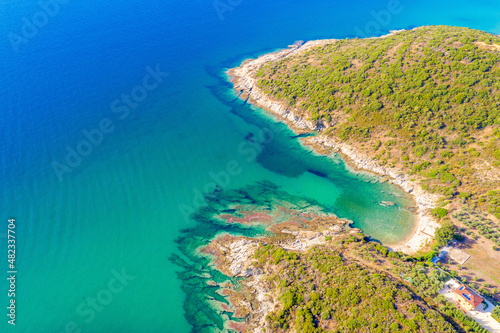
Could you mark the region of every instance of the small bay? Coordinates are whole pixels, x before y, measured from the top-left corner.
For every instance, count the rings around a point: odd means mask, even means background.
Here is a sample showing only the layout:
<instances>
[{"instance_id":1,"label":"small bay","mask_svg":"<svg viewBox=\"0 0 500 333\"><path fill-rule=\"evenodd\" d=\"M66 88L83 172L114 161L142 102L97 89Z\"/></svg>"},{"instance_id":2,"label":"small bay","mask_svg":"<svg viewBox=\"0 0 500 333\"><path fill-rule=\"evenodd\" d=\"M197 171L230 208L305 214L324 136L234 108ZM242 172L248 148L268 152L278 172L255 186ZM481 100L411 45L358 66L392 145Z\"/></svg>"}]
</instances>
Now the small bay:
<instances>
[{"instance_id":1,"label":"small bay","mask_svg":"<svg viewBox=\"0 0 500 333\"><path fill-rule=\"evenodd\" d=\"M203 331L192 326L193 318L205 318L199 322L211 328L220 326L221 317L190 306L215 291L203 285L188 286L189 276L205 269L206 262L199 262L185 255L221 231L256 236L265 230L210 224L194 220L189 216L207 203L202 200L204 192L213 192L217 180L226 191L243 189L258 182L271 183L289 198L317 203L323 211L352 220L354 226L385 243L396 243L410 233L414 222L411 214L403 207L412 205L411 198L397 188L369 174L352 172L338 156L319 156L301 144L295 133L265 112L238 99L224 72L248 58L270 52L299 40L381 35L391 30L430 24L462 25L500 34L500 11L494 0L471 4L465 1L401 1L401 10L380 22L372 13L387 10L388 1L317 2L235 1L222 13L217 1L94 1L61 3L56 14L21 44L13 44L8 34L22 35L23 23L42 10L37 1L24 2L5 0L0 5L3 16L0 26L3 41L0 51L1 60L0 187L1 234L5 233L7 218L15 218L18 274L16 298L18 314L16 328L1 320L0 332L67 332L73 325L85 332L178 332ZM77 160L72 154L104 120L113 126ZM122 96L131 95L152 71L156 73L155 86L134 104L125 103ZM110 283L117 275L126 277L121 288L110 292ZM193 265L181 269L173 254ZM58 177L54 162L69 167ZM0 267L6 271L7 255L0 255ZM179 241L191 235L194 240L189 246ZM380 27L374 31L365 29L371 21ZM395 206L381 206L379 201L395 201ZM7 280L1 280L0 290L8 291ZM1 292L0 300L7 305L7 292ZM1 248L6 248L5 238L0 238Z\"/></svg>"}]
</instances>

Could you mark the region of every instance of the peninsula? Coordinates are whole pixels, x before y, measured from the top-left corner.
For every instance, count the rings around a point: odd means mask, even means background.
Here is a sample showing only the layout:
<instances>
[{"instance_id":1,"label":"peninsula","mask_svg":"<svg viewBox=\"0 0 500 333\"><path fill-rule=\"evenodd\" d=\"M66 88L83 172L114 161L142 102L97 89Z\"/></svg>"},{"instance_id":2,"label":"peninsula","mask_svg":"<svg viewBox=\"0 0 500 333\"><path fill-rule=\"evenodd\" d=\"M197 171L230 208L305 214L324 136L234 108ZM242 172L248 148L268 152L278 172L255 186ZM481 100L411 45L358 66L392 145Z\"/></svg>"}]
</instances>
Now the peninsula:
<instances>
[{"instance_id":1,"label":"peninsula","mask_svg":"<svg viewBox=\"0 0 500 333\"><path fill-rule=\"evenodd\" d=\"M420 225L413 238L401 249L407 252L417 252L437 227L429 211L436 206L455 209L462 203L478 208L496 222L500 216L500 145L499 112L500 38L486 33L470 29L439 26L395 32L379 38L311 41L300 47L295 47L246 61L240 67L229 70L236 90L243 92L241 97L273 113L299 132L315 131L321 135L305 138L304 143L318 146L318 151L337 151L343 154L353 166L387 176L393 182L414 195L419 207ZM497 233L493 240L500 247Z\"/></svg>"},{"instance_id":2,"label":"peninsula","mask_svg":"<svg viewBox=\"0 0 500 333\"><path fill-rule=\"evenodd\" d=\"M450 275L458 278L494 301L500 285L500 87L500 37L476 30L444 26L431 26L393 32L378 38L312 41L243 62L240 67L227 71L241 98L272 113L299 133L314 133L300 139L323 154L340 153L351 167L376 173L413 195L417 204L418 226L410 239L389 251L385 247L368 242L362 235L346 231L330 234L328 229L320 229L315 236L305 237L301 231L287 232L283 243L283 229L274 230L279 237L256 240L251 238L227 236L216 238L204 251L217 256L218 269L231 276L245 276L247 299L240 308L244 323L231 322L240 331L261 331L263 327L275 331L318 332L336 330L357 332L364 331L483 331L480 326L447 302L438 292ZM450 260L437 264L444 270L439 270L430 262L440 247L453 240L456 248L470 256L469 262L458 264ZM375 307L384 309L389 322L365 313ZM365 293L356 288L365 275L370 292ZM283 244L301 244L299 248ZM365 297L374 297L375 305ZM359 291L345 294L348 289ZM488 259L488 265L478 265Z\"/></svg>"}]
</instances>

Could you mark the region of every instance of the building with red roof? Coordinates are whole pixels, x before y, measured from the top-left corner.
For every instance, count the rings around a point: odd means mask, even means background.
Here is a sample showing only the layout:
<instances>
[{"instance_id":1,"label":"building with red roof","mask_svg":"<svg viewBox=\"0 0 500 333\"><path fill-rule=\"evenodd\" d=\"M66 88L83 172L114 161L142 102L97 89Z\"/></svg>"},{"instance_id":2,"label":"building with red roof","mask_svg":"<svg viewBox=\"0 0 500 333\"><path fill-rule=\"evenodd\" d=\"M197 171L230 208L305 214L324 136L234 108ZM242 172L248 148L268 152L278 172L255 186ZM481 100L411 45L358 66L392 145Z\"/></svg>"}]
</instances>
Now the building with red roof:
<instances>
[{"instance_id":1,"label":"building with red roof","mask_svg":"<svg viewBox=\"0 0 500 333\"><path fill-rule=\"evenodd\" d=\"M484 300L482 297L468 287L462 284L454 290L455 296L459 306L465 311L471 311L477 308Z\"/></svg>"}]
</instances>

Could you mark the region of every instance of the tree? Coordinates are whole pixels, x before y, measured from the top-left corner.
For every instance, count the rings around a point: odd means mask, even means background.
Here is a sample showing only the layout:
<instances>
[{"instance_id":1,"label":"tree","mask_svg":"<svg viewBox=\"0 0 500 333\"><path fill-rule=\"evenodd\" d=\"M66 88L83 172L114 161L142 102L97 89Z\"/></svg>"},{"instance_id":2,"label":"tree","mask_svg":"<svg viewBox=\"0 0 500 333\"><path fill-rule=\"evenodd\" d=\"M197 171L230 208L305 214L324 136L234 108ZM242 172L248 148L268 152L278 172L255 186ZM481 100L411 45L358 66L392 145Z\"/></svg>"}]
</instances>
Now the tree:
<instances>
[{"instance_id":1,"label":"tree","mask_svg":"<svg viewBox=\"0 0 500 333\"><path fill-rule=\"evenodd\" d=\"M394 330L394 332L399 330L399 324L394 322L394 323L391 324L390 327L393 332Z\"/></svg>"},{"instance_id":2,"label":"tree","mask_svg":"<svg viewBox=\"0 0 500 333\"><path fill-rule=\"evenodd\" d=\"M437 229L435 235L436 241L438 242L439 246L443 246L445 245L452 240L455 233L455 228L453 224L449 221L445 221L440 228Z\"/></svg>"},{"instance_id":3,"label":"tree","mask_svg":"<svg viewBox=\"0 0 500 333\"><path fill-rule=\"evenodd\" d=\"M500 321L500 306L497 306L493 309L492 314L493 318L495 318L499 323Z\"/></svg>"},{"instance_id":4,"label":"tree","mask_svg":"<svg viewBox=\"0 0 500 333\"><path fill-rule=\"evenodd\" d=\"M440 219L444 218L448 213L448 210L444 208L440 207L430 210L432 214Z\"/></svg>"}]
</instances>

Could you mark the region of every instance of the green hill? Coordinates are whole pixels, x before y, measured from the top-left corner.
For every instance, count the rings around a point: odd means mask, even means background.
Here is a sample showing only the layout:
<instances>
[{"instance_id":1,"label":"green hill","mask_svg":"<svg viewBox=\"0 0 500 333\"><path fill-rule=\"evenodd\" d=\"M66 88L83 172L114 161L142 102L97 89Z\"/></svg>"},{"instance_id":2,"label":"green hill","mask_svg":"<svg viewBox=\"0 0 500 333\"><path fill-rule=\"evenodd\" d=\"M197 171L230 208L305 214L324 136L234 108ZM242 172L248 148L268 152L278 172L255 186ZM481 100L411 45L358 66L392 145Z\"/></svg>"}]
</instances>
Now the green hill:
<instances>
[{"instance_id":1,"label":"green hill","mask_svg":"<svg viewBox=\"0 0 500 333\"><path fill-rule=\"evenodd\" d=\"M409 173L419 174L424 189L445 195L446 199L459 201L486 210L500 219L500 37L467 28L431 26L401 32L382 38L340 40L304 51L266 65L257 73L259 87L267 94L293 107L305 118L324 122L327 134L350 142L385 166L398 167Z\"/></svg>"},{"instance_id":2,"label":"green hill","mask_svg":"<svg viewBox=\"0 0 500 333\"><path fill-rule=\"evenodd\" d=\"M420 261L416 263L402 254L388 251L385 247L372 243L366 243L361 235L342 237L332 241L329 245L315 247L304 253L291 252L274 245L261 246L254 255L258 262L254 265L265 270L269 293L278 295L280 305L267 316L267 322L274 332L385 332L487 332L480 326L437 293L448 277L434 267L429 267Z\"/></svg>"}]
</instances>

